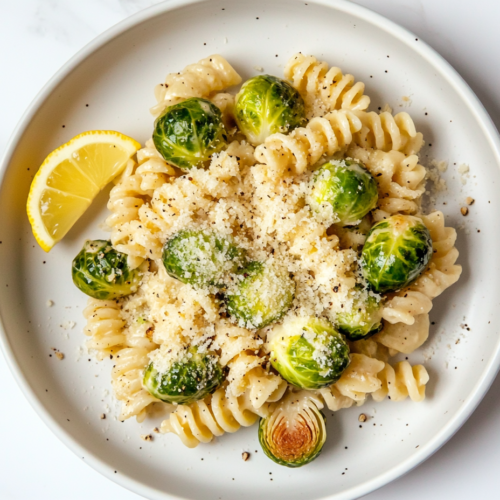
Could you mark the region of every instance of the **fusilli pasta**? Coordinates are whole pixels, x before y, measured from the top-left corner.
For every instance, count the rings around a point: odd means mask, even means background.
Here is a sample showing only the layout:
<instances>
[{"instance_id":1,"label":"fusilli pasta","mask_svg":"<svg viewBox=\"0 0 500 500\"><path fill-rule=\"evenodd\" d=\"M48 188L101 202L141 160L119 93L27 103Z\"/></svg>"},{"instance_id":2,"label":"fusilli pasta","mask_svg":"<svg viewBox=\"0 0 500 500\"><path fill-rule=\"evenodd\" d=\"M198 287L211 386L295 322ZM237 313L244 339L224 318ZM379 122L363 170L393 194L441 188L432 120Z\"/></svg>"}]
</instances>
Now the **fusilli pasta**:
<instances>
[{"instance_id":1,"label":"fusilli pasta","mask_svg":"<svg viewBox=\"0 0 500 500\"><path fill-rule=\"evenodd\" d=\"M328 408L333 411L349 407L354 404L361 405L365 402L367 394L371 394L375 401L381 401L387 396L393 401L402 401L408 397L417 403L425 398L425 387L429 379L426 369L421 365L411 366L408 361L397 362L395 367L383 361L360 354L353 353L351 357L351 363L336 383L329 387L318 391L323 398Z\"/></svg>"},{"instance_id":2,"label":"fusilli pasta","mask_svg":"<svg viewBox=\"0 0 500 500\"><path fill-rule=\"evenodd\" d=\"M150 352L148 349L140 347L131 347L120 350L114 357L115 363L112 370L112 385L117 399L122 402L121 412L119 418L123 421L135 415L138 422L142 422L146 415L146 409L149 404L159 401L146 390L142 386L142 381L144 370L149 363L148 353Z\"/></svg>"},{"instance_id":3,"label":"fusilli pasta","mask_svg":"<svg viewBox=\"0 0 500 500\"><path fill-rule=\"evenodd\" d=\"M339 67L328 67L328 63L319 61L313 56L306 56L301 53L297 53L290 58L284 70L284 75L301 94L305 101L308 119L337 109L362 110L367 109L370 103L370 98L364 94L365 85L361 82L356 82L351 74L343 74Z\"/></svg>"},{"instance_id":4,"label":"fusilli pasta","mask_svg":"<svg viewBox=\"0 0 500 500\"><path fill-rule=\"evenodd\" d=\"M227 88L241 83L241 78L228 62L221 55L213 55L201 60L197 63L189 65L180 72L167 75L164 83L158 84L155 88L155 96L158 104L151 108L151 112L154 116L158 116L167 106L175 104L185 99L192 97L199 97L208 98L212 93L221 91Z\"/></svg>"},{"instance_id":5,"label":"fusilli pasta","mask_svg":"<svg viewBox=\"0 0 500 500\"><path fill-rule=\"evenodd\" d=\"M371 172L378 184L379 194L378 208L372 212L375 221L379 221L391 215L400 213L407 214L414 214L419 211L421 197L425 191L425 181L426 171L424 167L418 163L418 157L414 155L406 156L402 153L397 151L387 152L362 148L358 146L352 146L348 151L348 155L363 162L367 169Z\"/></svg>"},{"instance_id":6,"label":"fusilli pasta","mask_svg":"<svg viewBox=\"0 0 500 500\"><path fill-rule=\"evenodd\" d=\"M97 358L101 360L115 353L122 348L126 341L126 338L123 330L125 323L120 314L121 306L118 300L102 300L89 298L87 306L82 313L87 321L84 331L85 334L91 337L87 343L87 347L97 351Z\"/></svg>"},{"instance_id":7,"label":"fusilli pasta","mask_svg":"<svg viewBox=\"0 0 500 500\"><path fill-rule=\"evenodd\" d=\"M314 165L323 155L332 155L350 144L353 139L353 134L361 129L361 123L354 113L348 110L340 110L329 113L322 117L316 117L310 120L306 127L297 128L287 135L279 133L270 135L261 146L256 147L255 156L257 162L267 165L269 178L281 177L290 171L296 174L301 174L310 166Z\"/></svg>"},{"instance_id":8,"label":"fusilli pasta","mask_svg":"<svg viewBox=\"0 0 500 500\"><path fill-rule=\"evenodd\" d=\"M265 416L269 413L267 404L258 409L254 407L246 393L238 397L228 395L224 387L221 387L203 401L199 401L190 405L179 405L175 411L163 422L160 429L161 433L172 433L177 434L185 445L191 448L195 447L201 442L206 443L211 441L214 436L220 436L227 432L234 433L242 426L247 427L253 425L260 416Z\"/></svg>"},{"instance_id":9,"label":"fusilli pasta","mask_svg":"<svg viewBox=\"0 0 500 500\"><path fill-rule=\"evenodd\" d=\"M279 400L286 390L287 384L280 376L269 372L262 366L267 362L267 358L259 355L259 350L263 343L262 339L248 330L223 322L217 329L215 344L221 351L220 359L221 365L229 367L227 391L230 396L239 397L246 392L252 407L257 409L261 407L267 402L273 402Z\"/></svg>"},{"instance_id":10,"label":"fusilli pasta","mask_svg":"<svg viewBox=\"0 0 500 500\"><path fill-rule=\"evenodd\" d=\"M378 402L383 400L387 396L393 401L401 401L405 399L409 396L412 401L417 402L421 402L425 397L425 389L426 385L429 380L429 376L424 366L420 365L411 366L408 361L403 361L398 363L393 367L386 363L383 369L376 375L381 382L381 388L371 394L373 399Z\"/></svg>"},{"instance_id":11,"label":"fusilli pasta","mask_svg":"<svg viewBox=\"0 0 500 500\"><path fill-rule=\"evenodd\" d=\"M364 148L371 148L385 152L394 151L398 151L408 155L414 155L420 150L423 144L423 135L416 131L414 123L409 114L405 112L401 112L393 116L390 112L383 112L379 114L374 112L355 111L356 116L360 119L362 126L360 130L354 135L353 143Z\"/></svg>"}]
</instances>

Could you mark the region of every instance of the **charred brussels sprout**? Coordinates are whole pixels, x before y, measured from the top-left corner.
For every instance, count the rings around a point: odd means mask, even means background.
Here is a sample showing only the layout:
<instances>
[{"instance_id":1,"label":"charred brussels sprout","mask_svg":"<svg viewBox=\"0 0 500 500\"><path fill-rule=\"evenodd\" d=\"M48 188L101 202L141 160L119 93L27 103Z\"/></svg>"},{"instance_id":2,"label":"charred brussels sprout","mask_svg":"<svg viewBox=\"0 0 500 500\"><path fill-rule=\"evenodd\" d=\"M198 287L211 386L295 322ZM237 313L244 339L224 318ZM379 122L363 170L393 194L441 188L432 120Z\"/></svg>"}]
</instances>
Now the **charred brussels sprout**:
<instances>
[{"instance_id":1,"label":"charred brussels sprout","mask_svg":"<svg viewBox=\"0 0 500 500\"><path fill-rule=\"evenodd\" d=\"M261 75L250 79L244 83L235 100L235 116L238 127L245 135L250 143L255 146L261 144L270 135L278 132L287 133L305 122L305 109L304 102L298 91L285 81L270 75Z\"/></svg>"},{"instance_id":2,"label":"charred brussels sprout","mask_svg":"<svg viewBox=\"0 0 500 500\"><path fill-rule=\"evenodd\" d=\"M327 437L325 421L325 417L318 407L322 406L320 401L308 392L303 391L296 393L291 393L283 399L270 416L260 420L259 429L259 440L265 454L277 464L293 468L300 467L309 463L319 456Z\"/></svg>"},{"instance_id":3,"label":"charred brussels sprout","mask_svg":"<svg viewBox=\"0 0 500 500\"><path fill-rule=\"evenodd\" d=\"M270 359L273 366L285 380L294 385L303 389L319 389L332 384L337 381L350 362L348 344L326 319L310 317L293 318L274 328L268 336L269 344L271 351Z\"/></svg>"},{"instance_id":4,"label":"charred brussels sprout","mask_svg":"<svg viewBox=\"0 0 500 500\"><path fill-rule=\"evenodd\" d=\"M219 108L206 99L196 98L190 98L178 104L168 107L162 115L157 118L153 134L153 140L157 150L167 162L184 170L188 170L193 167L203 167L209 160L212 154L219 152L227 147L227 136Z\"/></svg>"},{"instance_id":5,"label":"charred brussels sprout","mask_svg":"<svg viewBox=\"0 0 500 500\"><path fill-rule=\"evenodd\" d=\"M336 318L336 325L339 331L347 337L351 341L355 341L368 338L377 333L382 329L382 309L380 299L365 290L356 290L351 311L339 313Z\"/></svg>"},{"instance_id":6,"label":"charred brussels sprout","mask_svg":"<svg viewBox=\"0 0 500 500\"><path fill-rule=\"evenodd\" d=\"M377 184L370 172L359 162L351 160L345 160L337 161L333 160L322 165L315 174L307 199L308 203L315 213L324 214L328 217L332 216L343 225L352 225L359 224L362 218L377 205L378 197Z\"/></svg>"},{"instance_id":7,"label":"charred brussels sprout","mask_svg":"<svg viewBox=\"0 0 500 500\"><path fill-rule=\"evenodd\" d=\"M210 231L189 229L179 231L165 243L162 256L163 262L168 274L186 283L201 287L211 285L221 285L225 274L236 271L237 267L243 264L244 258L244 252L231 242L228 238Z\"/></svg>"},{"instance_id":8,"label":"charred brussels sprout","mask_svg":"<svg viewBox=\"0 0 500 500\"><path fill-rule=\"evenodd\" d=\"M405 215L394 215L374 225L369 232L362 251L361 264L363 275L374 291L379 293L395 291L408 285L424 271L432 256L433 250L431 237L428 229L418 217Z\"/></svg>"},{"instance_id":9,"label":"charred brussels sprout","mask_svg":"<svg viewBox=\"0 0 500 500\"><path fill-rule=\"evenodd\" d=\"M240 326L248 328L262 328L281 318L292 305L295 289L295 283L289 276L288 272L267 263L253 262L239 272L240 281L231 287L226 296L226 305L228 313Z\"/></svg>"},{"instance_id":10,"label":"charred brussels sprout","mask_svg":"<svg viewBox=\"0 0 500 500\"><path fill-rule=\"evenodd\" d=\"M143 379L143 386L155 397L165 402L180 404L189 404L202 399L216 390L224 380L223 372L216 355L208 352L200 353L196 347L192 347L184 351L172 362L168 363L168 369L160 371L156 368L158 362L152 361L146 369Z\"/></svg>"},{"instance_id":11,"label":"charred brussels sprout","mask_svg":"<svg viewBox=\"0 0 500 500\"><path fill-rule=\"evenodd\" d=\"M75 285L84 293L94 298L104 300L120 298L135 292L140 281L139 269L130 270L127 263L127 256L113 249L110 241L100 240L87 240L83 248L73 261L72 266L72 278Z\"/></svg>"}]
</instances>

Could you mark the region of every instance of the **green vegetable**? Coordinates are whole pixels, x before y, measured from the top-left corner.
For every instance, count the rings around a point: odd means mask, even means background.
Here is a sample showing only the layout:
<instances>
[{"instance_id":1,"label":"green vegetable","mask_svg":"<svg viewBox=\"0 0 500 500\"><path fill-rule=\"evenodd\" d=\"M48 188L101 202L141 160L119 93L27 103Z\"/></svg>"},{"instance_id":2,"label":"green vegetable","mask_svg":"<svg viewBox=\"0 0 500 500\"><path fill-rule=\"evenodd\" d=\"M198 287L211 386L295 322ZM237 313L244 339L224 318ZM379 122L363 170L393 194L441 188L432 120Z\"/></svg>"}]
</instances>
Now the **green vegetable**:
<instances>
[{"instance_id":1,"label":"green vegetable","mask_svg":"<svg viewBox=\"0 0 500 500\"><path fill-rule=\"evenodd\" d=\"M82 249L72 262L72 276L74 284L84 293L94 298L103 300L120 298L136 291L140 280L139 269L130 270L127 263L127 256L113 249L110 241L100 240L87 240Z\"/></svg>"},{"instance_id":2,"label":"green vegetable","mask_svg":"<svg viewBox=\"0 0 500 500\"><path fill-rule=\"evenodd\" d=\"M350 362L348 345L343 338L325 318L299 317L291 319L283 324L275 327L268 337L271 352L270 359L273 366L285 380L298 387L305 389L319 389L332 384L337 381Z\"/></svg>"},{"instance_id":3,"label":"green vegetable","mask_svg":"<svg viewBox=\"0 0 500 500\"><path fill-rule=\"evenodd\" d=\"M351 160L333 160L322 165L316 173L313 179L310 191L307 197L307 202L316 213L331 215L343 225L355 225L360 223L361 219L377 205L378 193L376 181L367 169L359 162Z\"/></svg>"},{"instance_id":4,"label":"green vegetable","mask_svg":"<svg viewBox=\"0 0 500 500\"><path fill-rule=\"evenodd\" d=\"M368 291L364 290L356 290L351 311L338 313L336 319L336 325L339 331L347 337L351 341L355 341L368 338L377 333L382 329L382 309L380 300L376 296L370 295Z\"/></svg>"},{"instance_id":5,"label":"green vegetable","mask_svg":"<svg viewBox=\"0 0 500 500\"><path fill-rule=\"evenodd\" d=\"M219 108L206 99L196 98L190 98L178 104L168 107L161 116L156 119L153 135L153 140L156 148L166 161L184 170L188 170L194 167L204 167L214 153L218 153L227 147L227 136Z\"/></svg>"},{"instance_id":6,"label":"green vegetable","mask_svg":"<svg viewBox=\"0 0 500 500\"><path fill-rule=\"evenodd\" d=\"M259 75L245 82L235 99L235 118L240 131L244 133L250 143L255 146L264 142L267 137L274 133L280 132L285 134L302 125L306 122L304 102L298 91L285 81L270 75Z\"/></svg>"},{"instance_id":7,"label":"green vegetable","mask_svg":"<svg viewBox=\"0 0 500 500\"><path fill-rule=\"evenodd\" d=\"M237 271L238 266L244 263L244 252L235 245L226 237L210 231L185 229L178 232L165 243L162 256L163 262L168 274L184 282L200 287L211 285L222 285L225 274Z\"/></svg>"},{"instance_id":8,"label":"green vegetable","mask_svg":"<svg viewBox=\"0 0 500 500\"><path fill-rule=\"evenodd\" d=\"M431 259L433 252L432 240L428 229L418 217L405 215L394 215L374 225L368 235L361 254L361 266L363 275L373 290L379 293L395 291L407 286L423 272Z\"/></svg>"},{"instance_id":9,"label":"green vegetable","mask_svg":"<svg viewBox=\"0 0 500 500\"><path fill-rule=\"evenodd\" d=\"M307 392L291 393L283 399L270 416L260 420L259 429L259 441L265 454L272 460L278 464L292 468L300 467L309 463L319 456L327 437L326 428L326 420L323 414L318 408L317 404L322 404Z\"/></svg>"},{"instance_id":10,"label":"green vegetable","mask_svg":"<svg viewBox=\"0 0 500 500\"><path fill-rule=\"evenodd\" d=\"M200 353L197 347L190 347L171 363L169 369L160 373L155 366L155 362L151 362L145 372L143 379L143 386L155 397L165 402L187 405L204 398L215 391L220 385L224 378L223 372L216 355L208 352Z\"/></svg>"},{"instance_id":11,"label":"green vegetable","mask_svg":"<svg viewBox=\"0 0 500 500\"><path fill-rule=\"evenodd\" d=\"M295 289L295 283L289 276L288 272L267 263L253 262L239 272L240 279L238 283L229 289L226 296L226 305L228 313L242 327L259 329L279 320L292 305Z\"/></svg>"}]
</instances>

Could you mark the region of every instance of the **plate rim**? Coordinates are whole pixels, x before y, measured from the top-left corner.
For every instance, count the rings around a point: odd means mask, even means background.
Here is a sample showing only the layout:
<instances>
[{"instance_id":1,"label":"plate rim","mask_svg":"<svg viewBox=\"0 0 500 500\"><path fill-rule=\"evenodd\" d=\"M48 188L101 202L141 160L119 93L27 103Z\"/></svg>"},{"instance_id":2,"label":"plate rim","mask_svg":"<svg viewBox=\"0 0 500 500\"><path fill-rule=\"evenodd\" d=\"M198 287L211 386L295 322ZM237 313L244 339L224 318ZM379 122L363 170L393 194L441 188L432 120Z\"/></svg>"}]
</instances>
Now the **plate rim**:
<instances>
[{"instance_id":1,"label":"plate rim","mask_svg":"<svg viewBox=\"0 0 500 500\"><path fill-rule=\"evenodd\" d=\"M308 0L308 2L352 15L384 31L406 45L423 58L450 84L477 121L500 167L500 135L482 103L460 74L436 51L412 32L381 15L347 0ZM208 3L213 0L166 0L129 16L94 38L70 58L49 80L41 89L26 109L10 136L0 162L0 187L3 183L7 169L18 144L31 120L60 83L88 57L125 32L144 22L173 10L200 3ZM475 385L454 415L429 441L404 461L374 478L336 494L324 497L318 500L348 500L363 496L408 473L435 453L463 426L487 393L500 368L500 338L494 352ZM60 441L79 457L85 455L85 463L113 482L133 492L150 498L168 500L189 500L156 488L134 479L123 473L117 475L109 465L74 438L60 425L41 401L28 382L10 344L2 318L0 313L0 347L7 365L23 395L44 423Z\"/></svg>"}]
</instances>

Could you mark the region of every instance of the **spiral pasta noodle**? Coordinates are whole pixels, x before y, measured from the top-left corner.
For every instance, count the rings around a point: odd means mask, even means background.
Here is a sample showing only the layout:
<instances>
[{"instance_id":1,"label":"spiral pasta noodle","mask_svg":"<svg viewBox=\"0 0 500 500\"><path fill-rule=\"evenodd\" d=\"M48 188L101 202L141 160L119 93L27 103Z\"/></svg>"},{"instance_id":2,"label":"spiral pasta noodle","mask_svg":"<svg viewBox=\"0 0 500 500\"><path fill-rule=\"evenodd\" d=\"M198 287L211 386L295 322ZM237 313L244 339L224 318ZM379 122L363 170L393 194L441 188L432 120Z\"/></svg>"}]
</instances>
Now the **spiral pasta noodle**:
<instances>
[{"instance_id":1,"label":"spiral pasta noodle","mask_svg":"<svg viewBox=\"0 0 500 500\"><path fill-rule=\"evenodd\" d=\"M137 155L138 165L129 165L115 186L111 190L107 207L112 213L106 220L106 224L112 228L111 241L114 247L119 251L127 254L130 268L138 267L144 259L149 257L158 258L161 250L161 244L153 234L159 230L158 225L162 221L150 210L150 201L154 191L166 183L169 177L175 173L174 169L164 161L154 147L152 140L148 140L144 148L138 151Z\"/></svg>"},{"instance_id":2,"label":"spiral pasta noodle","mask_svg":"<svg viewBox=\"0 0 500 500\"><path fill-rule=\"evenodd\" d=\"M214 436L222 436L225 432L234 433L242 427L248 427L254 424L260 416L265 416L269 413L267 404L258 409L253 406L246 393L238 397L229 395L223 386L204 400L189 405L179 405L175 411L161 424L160 433L173 433L179 436L184 445L191 448L196 447L200 442L205 443L210 442Z\"/></svg>"},{"instance_id":3,"label":"spiral pasta noodle","mask_svg":"<svg viewBox=\"0 0 500 500\"><path fill-rule=\"evenodd\" d=\"M387 396L393 401L402 401L409 396L412 401L419 402L425 398L425 387L429 379L426 369L421 365L411 366L408 361L398 362L394 367L388 363L362 354L352 353L351 358L351 363L336 383L329 387L318 391L328 408L333 411L349 407L355 404L361 405L365 402L367 395L371 394L373 399L378 402L383 400Z\"/></svg>"},{"instance_id":4,"label":"spiral pasta noodle","mask_svg":"<svg viewBox=\"0 0 500 500\"><path fill-rule=\"evenodd\" d=\"M201 60L197 63L189 65L180 72L167 75L164 83L158 84L155 88L155 96L158 104L151 108L151 112L154 116L158 116L167 106L175 104L185 99L193 97L199 97L208 98L213 92L218 92L241 82L241 78L231 65L220 55L213 55Z\"/></svg>"},{"instance_id":5,"label":"spiral pasta noodle","mask_svg":"<svg viewBox=\"0 0 500 500\"><path fill-rule=\"evenodd\" d=\"M246 393L249 401L254 409L259 409L266 403L277 401L282 397L287 387L287 383L279 376L265 370L263 366L267 359L259 354L259 350L263 342L258 336L245 329L237 327L227 323L223 323L218 326L215 345L221 349L220 361L221 365L230 367L227 377L227 394L238 397Z\"/></svg>"},{"instance_id":6,"label":"spiral pasta noodle","mask_svg":"<svg viewBox=\"0 0 500 500\"><path fill-rule=\"evenodd\" d=\"M379 196L378 209L373 211L373 217L375 221L379 221L391 215L400 213L407 214L416 214L420 209L421 198L425 190L425 183L426 169L418 163L417 155L408 156L398 151L387 152L362 148L358 146L353 146L347 151L350 156L363 162L367 169L371 172L378 184Z\"/></svg>"},{"instance_id":7,"label":"spiral pasta noodle","mask_svg":"<svg viewBox=\"0 0 500 500\"><path fill-rule=\"evenodd\" d=\"M334 385L340 395L350 398L358 404L362 404L365 400L367 395L374 392L380 388L381 382L378 377L378 373L382 371L385 365L383 361L360 354L353 353L351 356L351 361L348 367L342 374L340 378Z\"/></svg>"},{"instance_id":8,"label":"spiral pasta noodle","mask_svg":"<svg viewBox=\"0 0 500 500\"><path fill-rule=\"evenodd\" d=\"M462 270L461 266L455 264L459 254L455 246L457 234L454 228L445 227L444 215L438 211L420 217L429 230L433 243L434 252L427 270L413 283L408 287L393 295L386 303L383 310L383 317L388 323L382 332L376 335L375 339L382 344L404 353L409 353L421 346L428 336L429 324L428 313L432 307L432 300L453 284L459 279Z\"/></svg>"},{"instance_id":9,"label":"spiral pasta noodle","mask_svg":"<svg viewBox=\"0 0 500 500\"><path fill-rule=\"evenodd\" d=\"M360 130L354 135L353 143L365 148L370 148L386 152L393 151L398 151L408 155L414 155L420 150L423 144L423 135L419 132L417 132L413 121L408 113L401 112L393 116L390 112L383 112L379 114L374 112L355 111L356 116L360 119L362 126Z\"/></svg>"},{"instance_id":10,"label":"spiral pasta noodle","mask_svg":"<svg viewBox=\"0 0 500 500\"><path fill-rule=\"evenodd\" d=\"M284 70L284 75L301 94L305 100L308 118L320 114L322 110L331 111L340 109L359 110L366 110L370 103L370 98L364 94L365 85L361 82L356 82L353 76L349 74L343 74L339 67L328 67L328 63L319 61L313 56L307 56L299 52L290 58Z\"/></svg>"},{"instance_id":11,"label":"spiral pasta noodle","mask_svg":"<svg viewBox=\"0 0 500 500\"><path fill-rule=\"evenodd\" d=\"M122 348L126 341L126 337L123 331L125 323L120 314L121 306L119 302L114 300L102 300L89 298L87 305L83 312L83 314L87 322L83 332L92 338L87 342L87 347L97 351L97 358L101 360L115 353Z\"/></svg>"},{"instance_id":12,"label":"spiral pasta noodle","mask_svg":"<svg viewBox=\"0 0 500 500\"><path fill-rule=\"evenodd\" d=\"M111 374L113 388L117 399L122 402L121 412L119 418L123 421L135 415L138 422L142 422L146 415L146 408L152 403L159 401L142 387L142 381L144 370L149 364L148 354L151 350L141 347L128 347L119 351L114 357L115 363Z\"/></svg>"},{"instance_id":13,"label":"spiral pasta noodle","mask_svg":"<svg viewBox=\"0 0 500 500\"><path fill-rule=\"evenodd\" d=\"M378 402L382 401L387 395L393 401L397 402L405 399L409 396L412 401L417 402L421 402L425 397L425 391L426 385L429 380L429 376L424 366L420 365L411 366L408 361L404 361L397 363L394 367L386 363L383 369L377 375L381 383L381 388L371 394L373 399Z\"/></svg>"},{"instance_id":14,"label":"spiral pasta noodle","mask_svg":"<svg viewBox=\"0 0 500 500\"><path fill-rule=\"evenodd\" d=\"M287 135L279 133L270 135L264 142L255 149L255 157L257 162L267 165L269 177L282 176L289 171L298 174L303 173L308 167L313 165L324 155L332 155L351 143L353 139L353 134L361 129L361 123L354 113L348 110L340 110L329 113L322 117L316 117L310 120L306 127L297 128Z\"/></svg>"}]
</instances>

